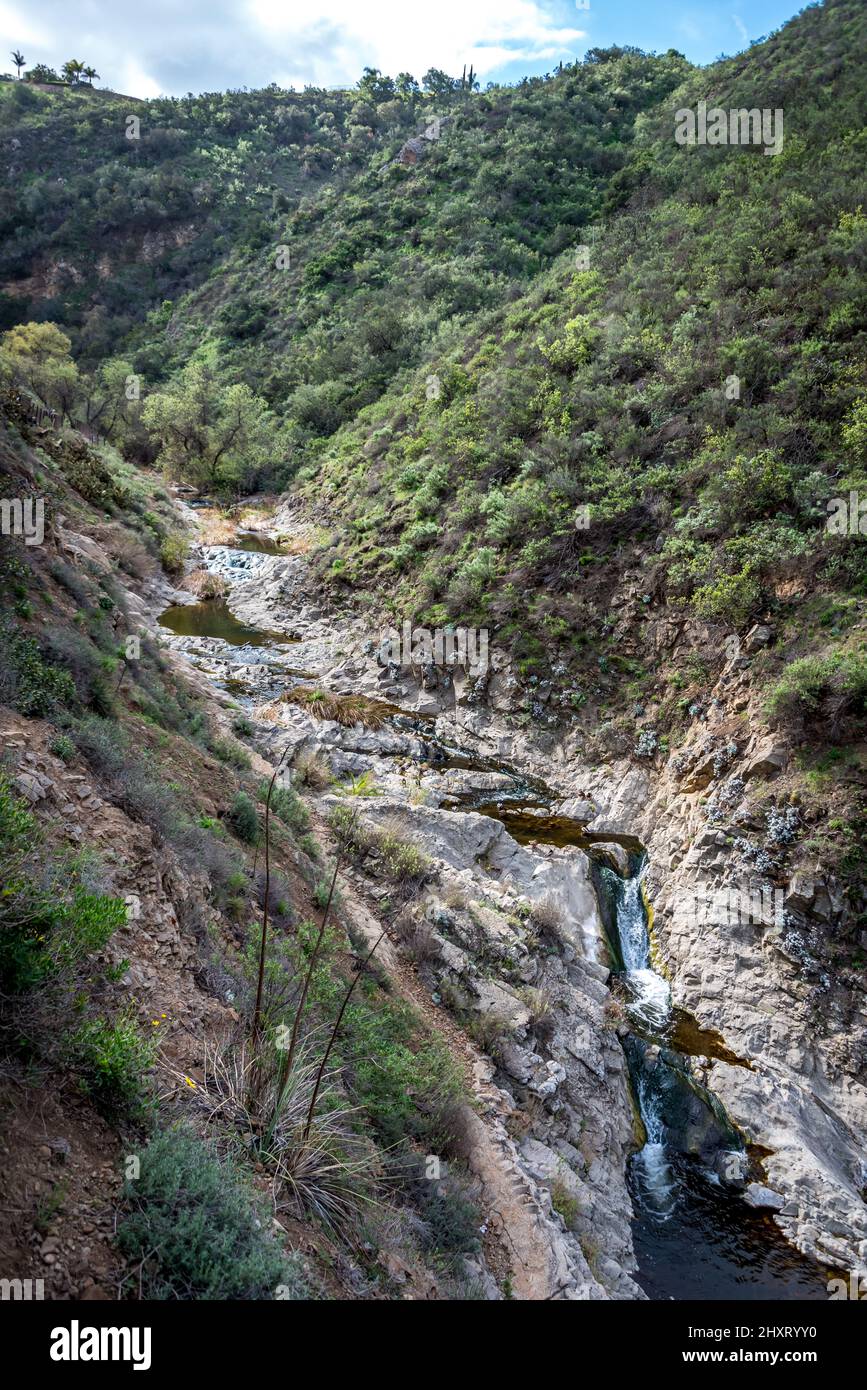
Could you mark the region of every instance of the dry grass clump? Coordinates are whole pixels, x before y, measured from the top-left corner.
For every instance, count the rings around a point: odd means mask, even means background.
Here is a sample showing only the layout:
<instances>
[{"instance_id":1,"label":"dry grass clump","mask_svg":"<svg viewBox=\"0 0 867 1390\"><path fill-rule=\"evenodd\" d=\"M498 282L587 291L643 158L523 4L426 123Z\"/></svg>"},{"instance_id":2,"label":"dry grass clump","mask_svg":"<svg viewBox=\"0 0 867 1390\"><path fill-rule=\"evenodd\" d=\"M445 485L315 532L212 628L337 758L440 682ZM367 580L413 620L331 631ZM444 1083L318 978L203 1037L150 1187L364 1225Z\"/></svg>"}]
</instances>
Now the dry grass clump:
<instances>
[{"instance_id":1,"label":"dry grass clump","mask_svg":"<svg viewBox=\"0 0 867 1390\"><path fill-rule=\"evenodd\" d=\"M227 517L216 515L207 515L202 520L200 538L201 542L206 545L230 545L235 541L237 526L236 522Z\"/></svg>"},{"instance_id":2,"label":"dry grass clump","mask_svg":"<svg viewBox=\"0 0 867 1390\"><path fill-rule=\"evenodd\" d=\"M359 723L373 730L381 728L387 720L388 714L377 702L365 696L356 694L338 694L307 686L299 686L285 692L281 697L283 701L299 705L317 718L337 722L349 728Z\"/></svg>"},{"instance_id":3,"label":"dry grass clump","mask_svg":"<svg viewBox=\"0 0 867 1390\"><path fill-rule=\"evenodd\" d=\"M203 600L224 598L230 590L230 584L223 576L212 573L204 569L199 569L192 572L184 578L178 587L183 590L191 593Z\"/></svg>"},{"instance_id":4,"label":"dry grass clump","mask_svg":"<svg viewBox=\"0 0 867 1390\"><path fill-rule=\"evenodd\" d=\"M304 751L295 760L293 764L294 780L299 784L307 787L314 791L322 790L331 785L334 779L330 768L325 758L322 754L312 751Z\"/></svg>"},{"instance_id":5,"label":"dry grass clump","mask_svg":"<svg viewBox=\"0 0 867 1390\"><path fill-rule=\"evenodd\" d=\"M281 1078L279 1053L260 1052L243 1040L227 1039L204 1043L203 1079L194 1081L165 1058L163 1066L190 1107L203 1115L208 1130L223 1150L236 1151L239 1147L255 1155L270 1177L274 1211L294 1217L304 1212L319 1219L337 1235L350 1240L369 1210L380 1205L381 1162L373 1144L358 1131L359 1110L345 1099L338 1070L322 1070L318 1055L322 1040L311 1034L299 1047L287 1078Z\"/></svg>"},{"instance_id":6,"label":"dry grass clump","mask_svg":"<svg viewBox=\"0 0 867 1390\"><path fill-rule=\"evenodd\" d=\"M288 556L297 556L306 555L311 550L311 543L308 537L278 532L274 532L274 539L284 553Z\"/></svg>"},{"instance_id":7,"label":"dry grass clump","mask_svg":"<svg viewBox=\"0 0 867 1390\"><path fill-rule=\"evenodd\" d=\"M411 960L419 966L439 961L441 957L441 943L432 924L424 919L419 920L413 913L409 912L401 915L396 924L402 946Z\"/></svg>"}]
</instances>

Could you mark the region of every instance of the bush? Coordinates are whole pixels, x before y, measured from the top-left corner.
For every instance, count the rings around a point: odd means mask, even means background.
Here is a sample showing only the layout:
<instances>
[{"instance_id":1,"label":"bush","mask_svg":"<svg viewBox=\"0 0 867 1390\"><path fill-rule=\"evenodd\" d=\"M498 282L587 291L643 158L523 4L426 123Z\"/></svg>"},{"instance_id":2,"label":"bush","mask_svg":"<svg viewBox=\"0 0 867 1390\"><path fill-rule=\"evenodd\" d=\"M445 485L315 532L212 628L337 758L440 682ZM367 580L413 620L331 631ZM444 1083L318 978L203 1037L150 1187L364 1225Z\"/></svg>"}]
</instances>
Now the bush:
<instances>
[{"instance_id":1,"label":"bush","mask_svg":"<svg viewBox=\"0 0 867 1390\"><path fill-rule=\"evenodd\" d=\"M57 733L49 742L48 747L50 752L61 759L64 763L70 763L76 756L76 747L71 738L67 735L62 733Z\"/></svg>"},{"instance_id":2,"label":"bush","mask_svg":"<svg viewBox=\"0 0 867 1390\"><path fill-rule=\"evenodd\" d=\"M73 1036L70 1044L73 1063L80 1072L83 1086L100 1108L111 1113L139 1108L143 1099L145 1076L153 1060L154 1044L150 1038L143 1037L132 1013L124 1013L114 1023L104 1019L90 1020L83 1024Z\"/></svg>"},{"instance_id":3,"label":"bush","mask_svg":"<svg viewBox=\"0 0 867 1390\"><path fill-rule=\"evenodd\" d=\"M781 719L794 719L812 716L825 712L834 720L849 712L863 712L867 704L867 657L850 652L826 657L808 656L793 662L770 692L767 701L768 714Z\"/></svg>"},{"instance_id":4,"label":"bush","mask_svg":"<svg viewBox=\"0 0 867 1390\"><path fill-rule=\"evenodd\" d=\"M35 639L15 631L5 622L0 630L0 703L7 703L27 717L45 717L64 707L73 707L76 702L76 688L69 673L50 664L45 660Z\"/></svg>"},{"instance_id":5,"label":"bush","mask_svg":"<svg viewBox=\"0 0 867 1390\"><path fill-rule=\"evenodd\" d=\"M170 533L161 540L159 553L161 564L168 574L174 575L182 573L189 548L189 543L185 535L181 533Z\"/></svg>"},{"instance_id":6,"label":"bush","mask_svg":"<svg viewBox=\"0 0 867 1390\"><path fill-rule=\"evenodd\" d=\"M306 807L291 787L281 786L275 783L271 795L270 808L271 814L275 815L292 830L302 833L308 829L310 822L310 817ZM268 794L268 784L263 782L258 789L258 798L261 803L266 803Z\"/></svg>"},{"instance_id":7,"label":"bush","mask_svg":"<svg viewBox=\"0 0 867 1390\"><path fill-rule=\"evenodd\" d=\"M37 824L23 799L15 796L7 778L0 776L0 988L5 995L19 995L51 982L74 982L85 959L103 948L114 931L127 920L124 901L90 891L81 883L77 863L46 864L39 848Z\"/></svg>"},{"instance_id":8,"label":"bush","mask_svg":"<svg viewBox=\"0 0 867 1390\"><path fill-rule=\"evenodd\" d=\"M239 791L235 796L227 815L227 819L233 831L239 839L248 844L253 845L257 844L259 839L259 817L253 802L246 793Z\"/></svg>"},{"instance_id":9,"label":"bush","mask_svg":"<svg viewBox=\"0 0 867 1390\"><path fill-rule=\"evenodd\" d=\"M761 599L761 586L751 568L747 567L737 574L725 574L715 581L697 588L692 601L698 616L708 619L725 622L736 628L743 627L753 613Z\"/></svg>"},{"instance_id":10,"label":"bush","mask_svg":"<svg viewBox=\"0 0 867 1390\"><path fill-rule=\"evenodd\" d=\"M428 1250L454 1257L474 1253L479 1247L479 1229L481 1222L481 1214L478 1207L454 1176L450 1176L447 1180L439 1182L426 1181L418 1185L418 1205L426 1227L424 1243Z\"/></svg>"},{"instance_id":11,"label":"bush","mask_svg":"<svg viewBox=\"0 0 867 1390\"><path fill-rule=\"evenodd\" d=\"M208 744L210 752L222 762L238 771L248 770L251 765L251 758L245 749L231 740L218 738L214 738Z\"/></svg>"},{"instance_id":12,"label":"bush","mask_svg":"<svg viewBox=\"0 0 867 1390\"><path fill-rule=\"evenodd\" d=\"M281 1298L304 1299L310 1296L298 1268L286 1257L271 1233L270 1217L242 1179L236 1168L188 1130L176 1129L157 1134L142 1155L139 1178L127 1182L124 1192L127 1213L119 1227L118 1242L121 1251L140 1266L145 1300L251 1300Z\"/></svg>"}]
</instances>

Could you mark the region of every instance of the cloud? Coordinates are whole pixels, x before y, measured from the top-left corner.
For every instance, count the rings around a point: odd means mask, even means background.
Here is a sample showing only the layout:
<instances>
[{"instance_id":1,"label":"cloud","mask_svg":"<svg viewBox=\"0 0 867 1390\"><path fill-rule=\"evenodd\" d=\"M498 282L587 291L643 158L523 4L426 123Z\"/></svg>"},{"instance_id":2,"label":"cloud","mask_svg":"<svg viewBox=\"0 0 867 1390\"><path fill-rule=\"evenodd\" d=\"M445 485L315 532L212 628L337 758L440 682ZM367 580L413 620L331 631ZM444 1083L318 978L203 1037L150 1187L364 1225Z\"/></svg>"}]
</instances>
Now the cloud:
<instances>
[{"instance_id":1,"label":"cloud","mask_svg":"<svg viewBox=\"0 0 867 1390\"><path fill-rule=\"evenodd\" d=\"M483 80L512 62L543 63L572 56L586 32L564 25L535 0L439 0L408 7L404 0L317 0L315 7L296 0L147 0L142 6L108 5L93 0L0 0L0 20L9 46L29 45L28 64L40 61L56 66L72 55L94 64L102 75L102 84L138 96L266 85L272 81L329 86L354 85L366 64L393 75L407 69L420 79L430 66L458 74L471 61Z\"/></svg>"},{"instance_id":2,"label":"cloud","mask_svg":"<svg viewBox=\"0 0 867 1390\"><path fill-rule=\"evenodd\" d=\"M749 42L749 33L741 18L737 14L732 14L731 17L733 22L739 33L742 40L745 44Z\"/></svg>"}]
</instances>

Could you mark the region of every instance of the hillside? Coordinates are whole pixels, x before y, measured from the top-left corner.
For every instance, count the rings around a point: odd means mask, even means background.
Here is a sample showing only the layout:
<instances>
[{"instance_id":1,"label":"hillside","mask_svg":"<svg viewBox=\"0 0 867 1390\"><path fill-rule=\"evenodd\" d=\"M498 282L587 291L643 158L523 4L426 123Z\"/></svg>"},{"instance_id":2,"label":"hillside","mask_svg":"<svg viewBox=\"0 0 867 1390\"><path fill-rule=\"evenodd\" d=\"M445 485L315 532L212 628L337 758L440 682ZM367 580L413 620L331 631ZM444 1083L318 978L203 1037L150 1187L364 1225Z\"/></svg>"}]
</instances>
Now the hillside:
<instances>
[{"instance_id":1,"label":"hillside","mask_svg":"<svg viewBox=\"0 0 867 1390\"><path fill-rule=\"evenodd\" d=\"M133 103L112 94L0 84L0 461L6 498L44 506L44 536L34 541L3 502L0 821L4 1106L16 1156L6 1178L17 1277L51 1273L54 1297L655 1300L825 1297L835 1275L865 1265L867 758L867 217L864 205L867 13L858 0L825 0L746 52L704 68L623 45L508 88L365 74L355 91L249 91ZM702 106L774 116L752 144L679 144L676 113ZM485 635L490 662L384 653L383 632L405 625ZM224 1188L225 1241L169 1228L172 1190L201 1210ZM32 1088L51 1082L51 1105L38 1118ZM93 1254L92 1229L120 1231Z\"/></svg>"}]
</instances>

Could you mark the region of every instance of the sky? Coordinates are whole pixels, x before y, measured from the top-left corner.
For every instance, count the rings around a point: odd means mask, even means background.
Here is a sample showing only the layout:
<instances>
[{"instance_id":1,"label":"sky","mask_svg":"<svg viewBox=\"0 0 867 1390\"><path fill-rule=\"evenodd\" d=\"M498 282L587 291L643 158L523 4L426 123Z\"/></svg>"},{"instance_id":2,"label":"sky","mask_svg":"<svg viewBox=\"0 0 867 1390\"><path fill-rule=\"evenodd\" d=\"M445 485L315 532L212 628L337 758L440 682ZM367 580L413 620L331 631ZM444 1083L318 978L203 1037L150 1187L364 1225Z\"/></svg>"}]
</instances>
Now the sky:
<instances>
[{"instance_id":1,"label":"sky","mask_svg":"<svg viewBox=\"0 0 867 1390\"><path fill-rule=\"evenodd\" d=\"M354 86L366 64L391 75L407 70L420 79L431 66L459 76L464 64L474 64L481 83L507 81L552 70L558 62L581 58L589 47L621 43L661 52L674 47L698 64L738 51L777 28L802 7L791 0L577 0L363 0L133 0L0 0L0 28L9 72L11 49L21 49L29 67L40 61L58 69L71 56L95 67L102 77L95 85L140 97L269 85L341 87Z\"/></svg>"}]
</instances>

